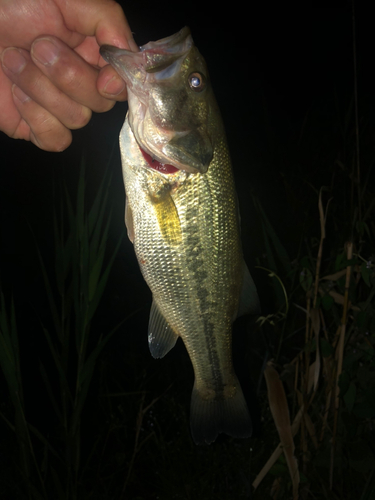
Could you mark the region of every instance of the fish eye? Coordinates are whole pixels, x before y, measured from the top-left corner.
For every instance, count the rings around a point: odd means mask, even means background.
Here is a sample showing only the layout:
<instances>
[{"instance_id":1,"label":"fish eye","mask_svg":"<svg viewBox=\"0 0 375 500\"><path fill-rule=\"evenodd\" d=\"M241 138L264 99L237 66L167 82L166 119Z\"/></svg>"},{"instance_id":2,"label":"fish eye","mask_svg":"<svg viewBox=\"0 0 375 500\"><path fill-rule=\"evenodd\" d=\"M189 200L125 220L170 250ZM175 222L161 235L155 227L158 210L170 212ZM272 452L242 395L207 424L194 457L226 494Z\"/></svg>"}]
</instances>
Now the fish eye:
<instances>
[{"instance_id":1,"label":"fish eye","mask_svg":"<svg viewBox=\"0 0 375 500\"><path fill-rule=\"evenodd\" d=\"M189 85L192 90L196 92L201 92L206 86L205 78L202 74L197 72L194 72L189 75L188 79Z\"/></svg>"}]
</instances>

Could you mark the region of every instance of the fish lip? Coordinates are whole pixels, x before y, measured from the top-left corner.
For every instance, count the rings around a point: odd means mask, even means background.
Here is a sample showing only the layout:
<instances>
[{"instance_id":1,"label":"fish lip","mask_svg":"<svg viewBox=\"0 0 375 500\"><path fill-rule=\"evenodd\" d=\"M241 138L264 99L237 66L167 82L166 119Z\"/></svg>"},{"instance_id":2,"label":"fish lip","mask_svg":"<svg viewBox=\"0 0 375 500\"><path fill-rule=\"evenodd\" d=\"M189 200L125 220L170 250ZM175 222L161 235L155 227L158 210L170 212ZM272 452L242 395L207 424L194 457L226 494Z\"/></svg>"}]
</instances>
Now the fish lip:
<instances>
[{"instance_id":1,"label":"fish lip","mask_svg":"<svg viewBox=\"0 0 375 500\"><path fill-rule=\"evenodd\" d=\"M188 164L188 165L168 159L168 157L163 157L159 154L148 147L148 145L144 143L140 144L136 137L133 130L132 131L139 148L145 152L154 159L163 165L170 165L178 169L178 170L193 174L206 173L208 169L208 165L199 165L199 167L194 167ZM188 154L183 155L193 163L197 163L195 158ZM146 168L155 171L152 167L147 164Z\"/></svg>"},{"instance_id":2,"label":"fish lip","mask_svg":"<svg viewBox=\"0 0 375 500\"><path fill-rule=\"evenodd\" d=\"M191 36L191 32L189 27L186 26L178 32L174 34L164 38L157 41L151 41L139 47L140 51L143 52L148 50L159 49L164 48L167 52L172 53L180 52L182 48L181 46L188 38L190 35L190 40L188 40L188 47L185 48L185 51L189 49L193 44Z\"/></svg>"},{"instance_id":3,"label":"fish lip","mask_svg":"<svg viewBox=\"0 0 375 500\"><path fill-rule=\"evenodd\" d=\"M117 69L118 64L116 64L117 59L122 56L127 56L131 58L135 56L141 52L133 52L127 49L122 49L118 47L107 44L103 44L99 50L100 54L106 62L110 64Z\"/></svg>"},{"instance_id":4,"label":"fish lip","mask_svg":"<svg viewBox=\"0 0 375 500\"><path fill-rule=\"evenodd\" d=\"M171 165L176 166L179 170L183 170L190 173L198 173L203 174L207 172L209 165L202 164L201 162L198 162L194 156L179 148L177 149L184 154L180 155L185 159L186 157L186 163L182 163L171 161L170 162ZM196 166L192 166L195 164Z\"/></svg>"},{"instance_id":5,"label":"fish lip","mask_svg":"<svg viewBox=\"0 0 375 500\"><path fill-rule=\"evenodd\" d=\"M143 82L145 81L148 73L152 73L160 70L160 66L164 65L169 66L173 61L173 59L178 59L184 54L188 52L193 45L190 29L186 26L178 32L166 38L156 41L151 41L144 45L139 47L139 51L135 52L110 45L105 44L100 47L100 54L107 63L111 64L131 89L135 81L133 72L137 69L137 76L136 80L139 85L141 80L140 76L143 76ZM124 69L127 64L128 68Z\"/></svg>"}]
</instances>

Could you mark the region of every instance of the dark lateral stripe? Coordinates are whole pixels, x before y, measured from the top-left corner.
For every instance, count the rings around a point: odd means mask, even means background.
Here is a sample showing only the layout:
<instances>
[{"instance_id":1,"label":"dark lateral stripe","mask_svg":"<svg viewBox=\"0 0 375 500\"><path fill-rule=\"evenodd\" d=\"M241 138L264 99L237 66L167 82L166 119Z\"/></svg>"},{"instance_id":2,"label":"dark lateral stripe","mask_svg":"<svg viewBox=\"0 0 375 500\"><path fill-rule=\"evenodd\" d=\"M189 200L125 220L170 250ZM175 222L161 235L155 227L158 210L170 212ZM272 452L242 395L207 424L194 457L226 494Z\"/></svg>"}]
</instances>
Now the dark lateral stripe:
<instances>
[{"instance_id":1,"label":"dark lateral stripe","mask_svg":"<svg viewBox=\"0 0 375 500\"><path fill-rule=\"evenodd\" d=\"M214 381L214 387L217 397L224 392L224 383L222 375L222 371L220 365L220 359L218 355L217 341L215 337L214 324L210 322L205 322L205 342L209 360L210 363L212 380Z\"/></svg>"}]
</instances>

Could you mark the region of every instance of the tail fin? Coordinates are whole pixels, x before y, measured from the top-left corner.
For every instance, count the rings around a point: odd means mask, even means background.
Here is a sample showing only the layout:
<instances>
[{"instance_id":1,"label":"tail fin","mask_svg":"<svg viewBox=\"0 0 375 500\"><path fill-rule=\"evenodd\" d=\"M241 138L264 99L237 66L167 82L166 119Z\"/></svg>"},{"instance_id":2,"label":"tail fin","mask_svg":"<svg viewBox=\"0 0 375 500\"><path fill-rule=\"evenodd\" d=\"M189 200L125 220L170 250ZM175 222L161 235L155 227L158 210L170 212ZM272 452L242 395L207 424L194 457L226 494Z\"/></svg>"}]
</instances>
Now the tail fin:
<instances>
[{"instance_id":1,"label":"tail fin","mask_svg":"<svg viewBox=\"0 0 375 500\"><path fill-rule=\"evenodd\" d=\"M231 398L221 398L203 399L196 388L196 382L194 384L191 401L191 410L190 419L191 431L193 439L196 444L211 443L216 439L219 433L224 433L237 438L243 438L250 437L252 433L252 425L250 416L240 385L236 383L236 394Z\"/></svg>"}]
</instances>

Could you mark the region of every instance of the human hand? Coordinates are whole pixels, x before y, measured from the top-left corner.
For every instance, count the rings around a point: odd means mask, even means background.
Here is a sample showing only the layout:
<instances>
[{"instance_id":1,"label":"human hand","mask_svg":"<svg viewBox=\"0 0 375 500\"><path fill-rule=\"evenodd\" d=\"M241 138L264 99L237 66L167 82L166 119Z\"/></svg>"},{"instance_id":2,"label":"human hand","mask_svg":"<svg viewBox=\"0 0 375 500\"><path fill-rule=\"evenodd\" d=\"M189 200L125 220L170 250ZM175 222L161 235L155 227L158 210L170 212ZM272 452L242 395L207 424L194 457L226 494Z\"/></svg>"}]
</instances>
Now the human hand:
<instances>
[{"instance_id":1,"label":"human hand","mask_svg":"<svg viewBox=\"0 0 375 500\"><path fill-rule=\"evenodd\" d=\"M137 51L128 23L120 6L112 0L0 0L0 129L13 138L29 140L42 149L49 151L62 151L68 147L73 139L70 129L80 128L87 124L93 111L101 113L112 108L116 101L124 101L127 96L125 84L110 65L106 65L99 53L100 44L108 44Z\"/></svg>"}]
</instances>

